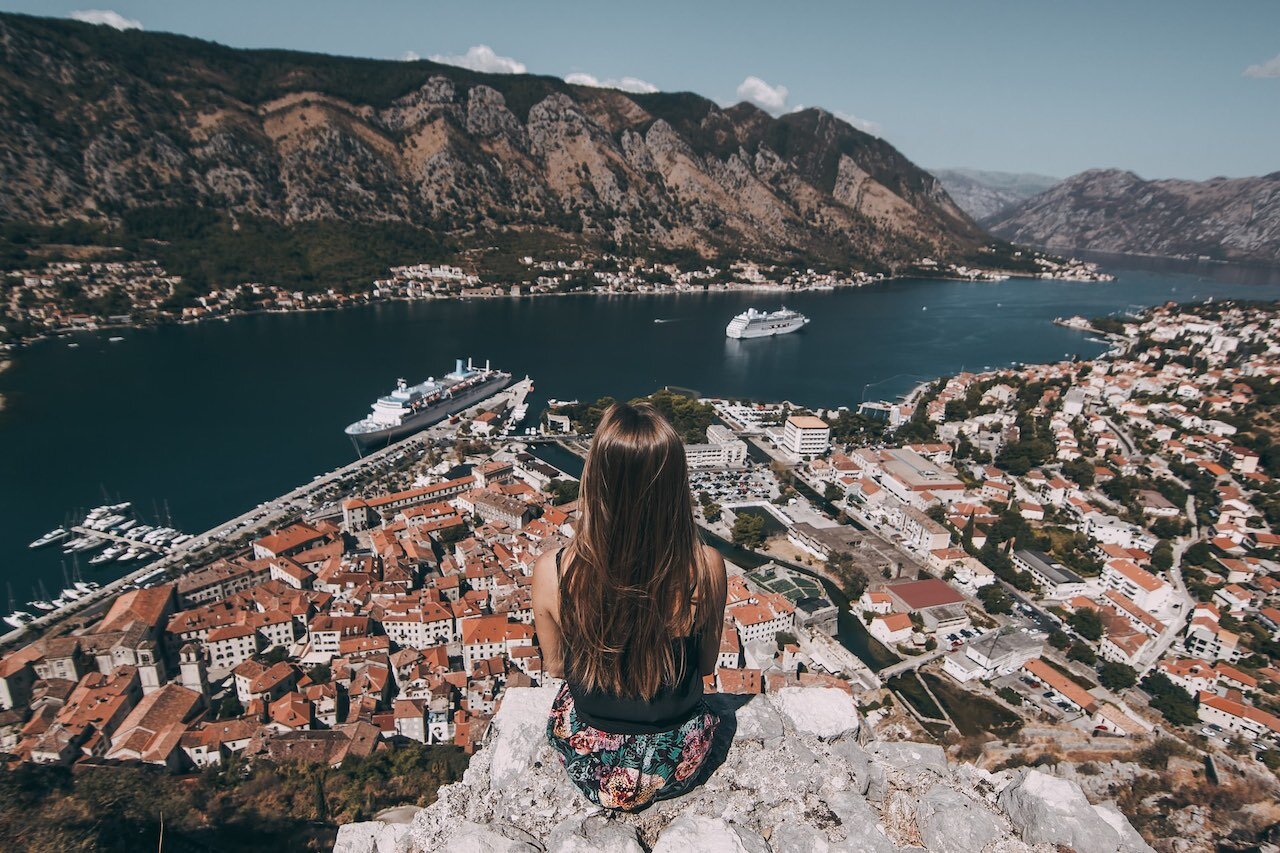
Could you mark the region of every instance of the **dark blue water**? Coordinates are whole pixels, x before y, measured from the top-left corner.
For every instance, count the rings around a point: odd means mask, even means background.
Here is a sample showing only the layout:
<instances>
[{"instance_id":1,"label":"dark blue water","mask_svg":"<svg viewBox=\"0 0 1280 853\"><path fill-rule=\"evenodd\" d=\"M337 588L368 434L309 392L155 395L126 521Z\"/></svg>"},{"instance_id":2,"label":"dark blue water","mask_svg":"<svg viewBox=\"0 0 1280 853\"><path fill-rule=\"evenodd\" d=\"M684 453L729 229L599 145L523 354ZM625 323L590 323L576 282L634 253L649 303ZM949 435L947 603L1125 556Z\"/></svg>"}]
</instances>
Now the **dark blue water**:
<instances>
[{"instance_id":1,"label":"dark blue water","mask_svg":"<svg viewBox=\"0 0 1280 853\"><path fill-rule=\"evenodd\" d=\"M506 299L376 305L336 312L254 316L198 325L125 332L125 341L113 344L96 334L42 342L19 354L0 382L8 407L0 415L0 579L11 584L20 605L40 578L52 592L62 587L60 550L28 551L27 542L62 522L68 510L102 504L104 495L133 501L147 513L167 507L176 526L198 532L354 457L341 428L364 415L371 401L401 376L413 381L448 371L455 357L472 356L536 380L539 400L641 395L669 383L712 395L790 400L816 406L855 405L862 399L897 397L920 381L944 373L1099 354L1105 346L1049 322L1058 315L1098 315L1166 301L1216 297L1280 298L1280 277L1273 273L1250 276L1229 268L1191 273L1120 269L1118 282L1097 284L1016 280L993 284L904 280L853 290L796 294L786 302L813 319L803 332L778 338L739 342L723 337L724 324L745 307L776 307L776 297L752 293ZM97 578L113 577L110 565Z\"/></svg>"}]
</instances>

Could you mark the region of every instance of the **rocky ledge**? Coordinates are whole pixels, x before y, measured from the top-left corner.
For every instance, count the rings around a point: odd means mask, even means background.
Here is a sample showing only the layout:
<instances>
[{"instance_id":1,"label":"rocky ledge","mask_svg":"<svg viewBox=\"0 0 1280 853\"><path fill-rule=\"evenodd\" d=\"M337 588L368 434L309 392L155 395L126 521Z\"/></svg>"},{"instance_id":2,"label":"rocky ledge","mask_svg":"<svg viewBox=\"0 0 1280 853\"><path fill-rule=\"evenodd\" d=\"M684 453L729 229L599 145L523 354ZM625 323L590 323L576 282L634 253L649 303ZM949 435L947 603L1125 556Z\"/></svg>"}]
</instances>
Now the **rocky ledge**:
<instances>
[{"instance_id":1,"label":"rocky ledge","mask_svg":"<svg viewBox=\"0 0 1280 853\"><path fill-rule=\"evenodd\" d=\"M590 803L570 784L543 734L554 692L542 687L507 690L485 747L476 753L461 782L441 788L437 802L414 813L401 809L387 819L341 826L334 853L417 853L421 851L539 853L723 851L729 853L894 853L925 850L943 853L1057 853L1133 853L1152 850L1112 804L1091 805L1076 782L1027 769L990 773L969 764L949 764L942 748L934 745L861 739L856 709L848 694L833 688L791 688L760 697L716 696L709 699L726 719L711 758L714 768L701 786L684 796L632 814L606 812Z\"/></svg>"}]
</instances>

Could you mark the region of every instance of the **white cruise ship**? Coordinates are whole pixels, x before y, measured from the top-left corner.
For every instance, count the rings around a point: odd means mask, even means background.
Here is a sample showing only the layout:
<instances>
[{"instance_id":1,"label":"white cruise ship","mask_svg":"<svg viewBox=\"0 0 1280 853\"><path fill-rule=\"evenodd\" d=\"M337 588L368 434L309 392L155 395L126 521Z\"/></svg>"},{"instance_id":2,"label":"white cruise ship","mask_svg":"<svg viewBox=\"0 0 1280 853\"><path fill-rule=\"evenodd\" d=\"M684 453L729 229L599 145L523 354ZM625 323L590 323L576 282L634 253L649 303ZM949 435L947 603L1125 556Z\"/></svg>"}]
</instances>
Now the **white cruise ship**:
<instances>
[{"instance_id":1,"label":"white cruise ship","mask_svg":"<svg viewBox=\"0 0 1280 853\"><path fill-rule=\"evenodd\" d=\"M762 312L752 308L734 317L726 327L726 335L731 338L743 339L778 335L793 332L803 327L811 321L800 313L784 308L771 312Z\"/></svg>"}]
</instances>

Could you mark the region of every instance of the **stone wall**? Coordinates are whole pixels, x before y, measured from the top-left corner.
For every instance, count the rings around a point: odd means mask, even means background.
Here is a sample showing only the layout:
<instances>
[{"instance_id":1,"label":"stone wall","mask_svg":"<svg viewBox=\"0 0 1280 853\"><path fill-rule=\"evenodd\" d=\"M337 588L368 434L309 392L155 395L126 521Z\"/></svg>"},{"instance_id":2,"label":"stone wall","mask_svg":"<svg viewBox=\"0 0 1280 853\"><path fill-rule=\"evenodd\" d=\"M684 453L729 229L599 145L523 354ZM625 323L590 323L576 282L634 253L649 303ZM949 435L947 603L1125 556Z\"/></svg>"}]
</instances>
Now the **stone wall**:
<instances>
[{"instance_id":1,"label":"stone wall","mask_svg":"<svg viewBox=\"0 0 1280 853\"><path fill-rule=\"evenodd\" d=\"M569 782L543 734L553 694L548 688L509 689L493 722L489 743L475 755L461 782L441 788L437 802L412 814L402 809L391 819L341 826L334 853L400 853L508 851L512 853L611 851L618 853L682 853L705 850L732 853L902 853L925 850L943 853L1057 853L1135 853L1152 850L1112 805L1091 805L1076 782L1027 769L990 773L968 764L950 764L939 746L906 742L859 741L857 712L848 694L833 688L790 688L761 697L712 696L708 698L727 719L712 759L717 765L705 783L686 795L633 814L606 812L587 801Z\"/></svg>"}]
</instances>

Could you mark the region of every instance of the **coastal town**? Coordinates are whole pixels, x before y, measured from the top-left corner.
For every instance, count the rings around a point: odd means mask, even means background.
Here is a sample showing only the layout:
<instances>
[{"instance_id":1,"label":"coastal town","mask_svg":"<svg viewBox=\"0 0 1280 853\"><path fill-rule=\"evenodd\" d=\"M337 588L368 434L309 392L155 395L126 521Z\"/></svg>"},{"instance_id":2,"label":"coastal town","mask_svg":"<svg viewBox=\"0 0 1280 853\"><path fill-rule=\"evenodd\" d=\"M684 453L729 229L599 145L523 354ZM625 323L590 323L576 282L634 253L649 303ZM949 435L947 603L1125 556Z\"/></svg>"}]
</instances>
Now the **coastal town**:
<instances>
[{"instance_id":1,"label":"coastal town","mask_svg":"<svg viewBox=\"0 0 1280 853\"><path fill-rule=\"evenodd\" d=\"M518 259L519 276L478 275L475 268L428 263L391 267L386 277L341 289L303 290L253 282L216 287L200 293L191 291L180 276L170 275L154 260L51 261L38 266L0 271L0 347L8 348L58 333L223 319L248 313L335 309L374 302L560 295L574 293L621 294L738 290L762 290L781 294L864 286L895 277L948 278L975 281L1001 281L1010 277L1010 272L920 258L893 276L861 271L822 271L736 261L728 265L686 269L677 264L604 254L588 259L556 260L524 256ZM1027 277L1081 281L1109 281L1113 277L1090 263L1056 258L1027 250L1026 269L1013 274ZM1023 251L1014 252L1020 262Z\"/></svg>"},{"instance_id":2,"label":"coastal town","mask_svg":"<svg viewBox=\"0 0 1280 853\"><path fill-rule=\"evenodd\" d=\"M1217 775L1271 776L1280 763L1280 504L1272 439L1280 361L1280 315L1273 306L1209 302L1098 320L1115 345L1098 359L959 374L923 384L904 399L829 409L658 392L651 398L684 435L699 523L731 564L724 639L706 692L750 695L818 684L846 690L877 737L936 741L989 768L1032 762L1038 753L1086 761L1129 756L1154 745L1211 761ZM578 512L576 479L537 455L547 441L581 455L607 401L558 403L545 413L533 438L501 428L511 411L504 397L387 449L368 475L333 478L276 502L269 528L227 525L213 547L164 563L165 571L115 591L100 608L9 635L0 667L0 745L13 762L60 765L142 763L182 774L235 761L300 762L331 766L410 743L477 748L507 689L557 683L544 669L531 614L531 569L538 555L571 541Z\"/></svg>"}]
</instances>

